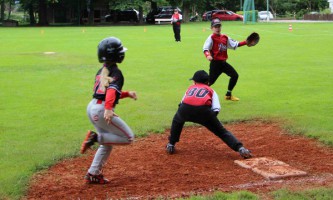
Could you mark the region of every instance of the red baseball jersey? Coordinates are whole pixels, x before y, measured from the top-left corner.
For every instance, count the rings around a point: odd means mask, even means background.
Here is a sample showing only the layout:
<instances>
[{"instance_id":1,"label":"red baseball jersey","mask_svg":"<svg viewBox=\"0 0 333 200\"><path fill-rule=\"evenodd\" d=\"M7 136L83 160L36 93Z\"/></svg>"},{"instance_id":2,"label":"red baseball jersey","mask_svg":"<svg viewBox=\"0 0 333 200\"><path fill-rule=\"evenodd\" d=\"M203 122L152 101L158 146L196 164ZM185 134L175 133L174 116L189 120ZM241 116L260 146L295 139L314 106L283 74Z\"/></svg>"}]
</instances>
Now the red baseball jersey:
<instances>
[{"instance_id":1,"label":"red baseball jersey","mask_svg":"<svg viewBox=\"0 0 333 200\"><path fill-rule=\"evenodd\" d=\"M230 38L226 35L222 34L211 34L206 40L203 47L203 51L209 51L214 60L222 60L224 61L228 59L227 49L231 49L235 50L238 46L239 42L234 40Z\"/></svg>"},{"instance_id":2,"label":"red baseball jersey","mask_svg":"<svg viewBox=\"0 0 333 200\"><path fill-rule=\"evenodd\" d=\"M211 106L212 110L216 111L220 111L220 105L218 96L214 90L207 85L205 84L200 83L196 83L188 88L182 100L182 103L195 106L205 106L203 105Z\"/></svg>"},{"instance_id":3,"label":"red baseball jersey","mask_svg":"<svg viewBox=\"0 0 333 200\"><path fill-rule=\"evenodd\" d=\"M182 19L182 15L178 13L177 14L173 14L171 18L171 20L173 23L174 21L176 25L180 25L182 23L180 22Z\"/></svg>"}]
</instances>

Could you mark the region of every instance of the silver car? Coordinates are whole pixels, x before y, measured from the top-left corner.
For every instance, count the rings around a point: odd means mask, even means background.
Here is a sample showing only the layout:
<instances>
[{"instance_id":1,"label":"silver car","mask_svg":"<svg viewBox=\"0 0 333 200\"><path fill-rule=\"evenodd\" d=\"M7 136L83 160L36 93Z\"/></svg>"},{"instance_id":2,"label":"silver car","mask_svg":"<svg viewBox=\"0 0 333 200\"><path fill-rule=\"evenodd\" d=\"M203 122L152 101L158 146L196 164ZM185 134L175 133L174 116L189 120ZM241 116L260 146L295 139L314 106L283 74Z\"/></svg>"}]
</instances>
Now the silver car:
<instances>
[{"instance_id":1,"label":"silver car","mask_svg":"<svg viewBox=\"0 0 333 200\"><path fill-rule=\"evenodd\" d=\"M258 18L261 20L267 20L267 11L259 11L258 14ZM274 18L271 12L269 10L268 12L269 20L275 19Z\"/></svg>"}]
</instances>

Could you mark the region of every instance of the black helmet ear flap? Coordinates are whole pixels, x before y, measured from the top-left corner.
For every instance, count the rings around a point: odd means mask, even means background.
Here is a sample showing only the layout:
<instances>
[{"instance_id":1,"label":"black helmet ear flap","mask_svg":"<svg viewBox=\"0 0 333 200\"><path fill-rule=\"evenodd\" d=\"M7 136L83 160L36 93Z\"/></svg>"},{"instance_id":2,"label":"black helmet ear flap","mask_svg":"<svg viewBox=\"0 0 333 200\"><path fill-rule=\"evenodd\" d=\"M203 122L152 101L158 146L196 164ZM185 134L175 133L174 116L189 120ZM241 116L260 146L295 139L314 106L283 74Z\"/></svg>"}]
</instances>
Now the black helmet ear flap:
<instances>
[{"instance_id":1,"label":"black helmet ear flap","mask_svg":"<svg viewBox=\"0 0 333 200\"><path fill-rule=\"evenodd\" d=\"M124 60L125 56L125 53L120 53L118 56L118 60L115 62L120 63Z\"/></svg>"}]
</instances>

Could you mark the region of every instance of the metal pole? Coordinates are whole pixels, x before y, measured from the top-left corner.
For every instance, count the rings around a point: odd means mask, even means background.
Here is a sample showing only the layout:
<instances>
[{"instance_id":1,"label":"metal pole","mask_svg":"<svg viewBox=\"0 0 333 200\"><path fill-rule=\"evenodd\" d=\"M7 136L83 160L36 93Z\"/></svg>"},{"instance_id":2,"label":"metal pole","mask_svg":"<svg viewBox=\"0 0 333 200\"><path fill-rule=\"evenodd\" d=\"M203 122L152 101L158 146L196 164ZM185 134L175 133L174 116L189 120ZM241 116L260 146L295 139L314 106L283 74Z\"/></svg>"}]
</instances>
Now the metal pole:
<instances>
[{"instance_id":1,"label":"metal pole","mask_svg":"<svg viewBox=\"0 0 333 200\"><path fill-rule=\"evenodd\" d=\"M267 0L267 21L269 21L269 0Z\"/></svg>"},{"instance_id":2,"label":"metal pole","mask_svg":"<svg viewBox=\"0 0 333 200\"><path fill-rule=\"evenodd\" d=\"M242 0L240 0L240 10L242 10Z\"/></svg>"}]
</instances>

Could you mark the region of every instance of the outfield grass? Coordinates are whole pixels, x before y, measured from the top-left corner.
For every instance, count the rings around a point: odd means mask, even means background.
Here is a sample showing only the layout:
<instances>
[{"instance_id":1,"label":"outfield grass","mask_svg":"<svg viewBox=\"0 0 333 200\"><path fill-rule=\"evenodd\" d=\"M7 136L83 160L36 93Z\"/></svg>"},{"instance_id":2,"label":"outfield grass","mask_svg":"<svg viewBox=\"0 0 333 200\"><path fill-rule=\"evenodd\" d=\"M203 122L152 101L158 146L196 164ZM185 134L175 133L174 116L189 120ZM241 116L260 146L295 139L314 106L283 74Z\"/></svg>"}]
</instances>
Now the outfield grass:
<instances>
[{"instance_id":1,"label":"outfield grass","mask_svg":"<svg viewBox=\"0 0 333 200\"><path fill-rule=\"evenodd\" d=\"M208 70L208 63L202 53L203 43L210 33L209 22L183 24L182 29L182 43L174 42L172 29L169 25L143 26L89 27L46 27L24 28L0 28L1 41L0 50L1 112L0 137L0 197L19 198L24 192L30 176L36 171L46 168L61 159L78 155L80 144L87 130L93 128L86 116L86 105L91 99L94 76L100 65L97 60L96 49L98 42L107 36L115 36L120 38L128 49L125 60L120 66L125 77L124 90L136 90L139 96L139 100L123 99L117 107L116 112L128 123L139 137L154 132L160 132L169 127L180 100L187 87L191 84L188 80L196 70L203 69ZM317 138L326 144L333 145L333 107L331 102L333 98L333 82L332 57L333 27L332 23L294 23L292 32L288 31L289 23L265 23L244 25L240 22L225 22L222 31L237 40L242 40L253 31L260 33L261 40L257 47L242 47L234 51L229 50L229 61L237 70L240 76L239 81L233 93L242 100L238 102L226 102L222 100L228 83L227 76L222 75L213 86L221 98L222 112L219 116L223 122L228 122L258 118L281 120L286 128L295 133ZM44 52L55 52L55 54L44 54Z\"/></svg>"}]
</instances>

